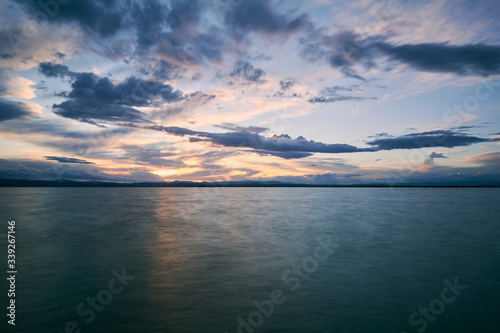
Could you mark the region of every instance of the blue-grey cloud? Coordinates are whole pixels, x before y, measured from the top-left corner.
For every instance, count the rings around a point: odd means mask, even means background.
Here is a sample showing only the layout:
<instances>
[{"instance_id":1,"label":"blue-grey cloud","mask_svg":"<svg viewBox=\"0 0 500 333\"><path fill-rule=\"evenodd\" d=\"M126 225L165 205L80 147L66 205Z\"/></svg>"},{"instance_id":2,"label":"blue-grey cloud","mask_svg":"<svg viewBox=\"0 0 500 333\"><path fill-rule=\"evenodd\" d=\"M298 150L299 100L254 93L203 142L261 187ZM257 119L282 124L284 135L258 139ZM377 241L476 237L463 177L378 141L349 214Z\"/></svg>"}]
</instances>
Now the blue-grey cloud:
<instances>
[{"instance_id":1,"label":"blue-grey cloud","mask_svg":"<svg viewBox=\"0 0 500 333\"><path fill-rule=\"evenodd\" d=\"M43 157L47 160L53 161L57 161L59 163L82 164L96 164L82 159L65 157L51 156L45 156Z\"/></svg>"},{"instance_id":2,"label":"blue-grey cloud","mask_svg":"<svg viewBox=\"0 0 500 333\"><path fill-rule=\"evenodd\" d=\"M125 27L131 10L129 1L105 0L90 0L68 1L61 5L57 2L53 1L21 0L16 0L21 4L25 5L28 10L35 14L43 10L51 20L49 21L57 24L64 23L75 23L85 30L91 33L95 33L102 37L107 37L112 36Z\"/></svg>"},{"instance_id":3,"label":"blue-grey cloud","mask_svg":"<svg viewBox=\"0 0 500 333\"><path fill-rule=\"evenodd\" d=\"M284 91L288 90L293 87L296 83L295 79L291 78L287 78L285 79L284 79L279 82L280 84L281 90Z\"/></svg>"},{"instance_id":4,"label":"blue-grey cloud","mask_svg":"<svg viewBox=\"0 0 500 333\"><path fill-rule=\"evenodd\" d=\"M213 25L213 21L203 20L204 28L200 30L200 23L202 20L202 16L209 2L193 0L181 0L172 2L169 12L165 16L168 29L151 31L151 29L147 32L146 36L157 35L156 41L151 49L160 57L171 62L185 66L194 65L210 62L221 62L223 52L228 44L225 31Z\"/></svg>"},{"instance_id":5,"label":"blue-grey cloud","mask_svg":"<svg viewBox=\"0 0 500 333\"><path fill-rule=\"evenodd\" d=\"M252 133L261 133L269 130L265 127L253 126L240 126L236 124L230 123L223 123L221 124L215 125L216 127L221 128L227 130L239 132L237 131L246 131Z\"/></svg>"},{"instance_id":6,"label":"blue-grey cloud","mask_svg":"<svg viewBox=\"0 0 500 333\"><path fill-rule=\"evenodd\" d=\"M477 44L457 45L451 45L447 43L432 43L412 44L394 45L387 43L380 42L372 45L391 59L408 65L413 68L420 71L450 73L461 75L472 75L487 76L500 73L500 46L496 45Z\"/></svg>"},{"instance_id":7,"label":"blue-grey cloud","mask_svg":"<svg viewBox=\"0 0 500 333\"><path fill-rule=\"evenodd\" d=\"M364 148L346 144L330 144L308 140L301 136L294 139L285 134L264 137L258 133L252 133L245 130L233 132L219 133L196 131L178 127L166 127L157 125L149 126L138 126L134 124L124 124L124 126L153 130L179 136L189 136L189 142L206 142L217 146L243 148L251 148L262 154L279 152L318 153L341 153L372 152L397 149L419 149L429 147L445 147L450 148L460 146L466 146L483 142L500 141L500 139L481 138L450 130L440 130L409 134L397 137L393 137L385 134L376 136L378 138L367 143L370 147ZM280 157L292 158L293 154L288 154ZM297 158L307 157L303 154L296 154ZM434 158L444 157L435 152ZM280 154L271 154L277 156Z\"/></svg>"},{"instance_id":8,"label":"blue-grey cloud","mask_svg":"<svg viewBox=\"0 0 500 333\"><path fill-rule=\"evenodd\" d=\"M10 135L20 135L27 137L31 134L46 134L58 138L63 138L66 142L70 139L82 142L89 141L96 142L101 140L106 141L113 137L127 134L132 132L135 129L125 127L110 129L106 129L95 131L80 131L68 129L67 125L53 120L43 119L33 119L28 122L13 120L3 126L0 124L0 133L7 133Z\"/></svg>"},{"instance_id":9,"label":"blue-grey cloud","mask_svg":"<svg viewBox=\"0 0 500 333\"><path fill-rule=\"evenodd\" d=\"M33 117L35 115L31 108L27 104L22 102L12 101L2 98L0 98L0 121L5 121L15 119L24 119Z\"/></svg>"},{"instance_id":10,"label":"blue-grey cloud","mask_svg":"<svg viewBox=\"0 0 500 333\"><path fill-rule=\"evenodd\" d=\"M313 97L308 100L311 103L328 103L344 101L353 101L370 100L377 99L374 97L359 96L343 95L338 93L337 91L342 90L347 90L348 88L343 89L339 89L339 87L328 87L323 89L320 95Z\"/></svg>"},{"instance_id":11,"label":"blue-grey cloud","mask_svg":"<svg viewBox=\"0 0 500 333\"><path fill-rule=\"evenodd\" d=\"M265 71L260 68L256 68L248 62L238 62L235 68L230 74L231 77L235 77L240 78L247 82L252 83L261 84L265 82L263 78L265 75Z\"/></svg>"},{"instance_id":12,"label":"blue-grey cloud","mask_svg":"<svg viewBox=\"0 0 500 333\"><path fill-rule=\"evenodd\" d=\"M38 68L40 72L44 75L48 77L58 77L71 76L77 73L71 72L67 66L59 64L55 64L48 62L44 62L40 63Z\"/></svg>"},{"instance_id":13,"label":"blue-grey cloud","mask_svg":"<svg viewBox=\"0 0 500 333\"><path fill-rule=\"evenodd\" d=\"M132 182L163 182L164 180L160 177L140 169L131 170L130 174L126 175L112 174L107 173L94 166L84 164L64 163L60 163L52 161L30 161L10 160L0 159L0 179L15 179L38 180L57 180L64 179L68 180L103 181Z\"/></svg>"},{"instance_id":14,"label":"blue-grey cloud","mask_svg":"<svg viewBox=\"0 0 500 333\"><path fill-rule=\"evenodd\" d=\"M488 76L500 73L500 45L476 44L454 45L446 43L394 44L386 41L388 36L375 36L363 38L351 31L344 31L331 35L325 35L319 30L313 30L308 39L301 39L301 56L307 61L317 61L325 59L332 67L337 69L347 77L355 78L360 80L367 81L354 69L356 65L366 70L377 67L377 60L387 56L390 60L410 66L413 70L440 73L453 73L459 75L469 75Z\"/></svg>"},{"instance_id":15,"label":"blue-grey cloud","mask_svg":"<svg viewBox=\"0 0 500 333\"><path fill-rule=\"evenodd\" d=\"M198 24L202 17L203 11L208 3L195 0L178 0L169 2L154 0L144 1L132 0L128 1L108 0L87 0L71 1L63 5L52 6L50 1L46 2L34 0L17 0L32 14L39 13L41 8L45 10L50 18L47 22L51 24L71 26L78 26L86 32L85 37L95 40L106 39L106 44L101 51L105 54L114 57L121 57L128 60L135 57L138 62L142 62L149 55L183 65L199 64L205 62L219 61L222 56L223 45L227 44L224 30L215 27L199 29ZM121 33L136 37L127 39L121 39L117 36ZM39 2L44 3L40 7Z\"/></svg>"},{"instance_id":16,"label":"blue-grey cloud","mask_svg":"<svg viewBox=\"0 0 500 333\"><path fill-rule=\"evenodd\" d=\"M294 152L327 153L347 153L364 151L365 150L354 146L346 144L327 144L310 140L300 137L293 139L286 134L278 135L268 138L255 133L243 132L214 133L202 132L196 132L196 137L191 137L189 142L209 142L213 144L228 147L237 147L254 148L258 150L265 150L275 152Z\"/></svg>"},{"instance_id":17,"label":"blue-grey cloud","mask_svg":"<svg viewBox=\"0 0 500 333\"><path fill-rule=\"evenodd\" d=\"M305 152L290 151L288 152L279 152L263 150L247 150L250 152L256 153L260 155L270 155L275 156L286 159L298 159L308 157L313 155L313 153Z\"/></svg>"},{"instance_id":18,"label":"blue-grey cloud","mask_svg":"<svg viewBox=\"0 0 500 333\"><path fill-rule=\"evenodd\" d=\"M146 1L142 2L133 2L131 6L133 9L131 16L136 26L136 36L137 46L139 50L148 49L159 41L163 28L167 24L168 8L163 4L158 1Z\"/></svg>"},{"instance_id":19,"label":"blue-grey cloud","mask_svg":"<svg viewBox=\"0 0 500 333\"><path fill-rule=\"evenodd\" d=\"M271 6L270 1L260 0L248 0L244 1L239 1L235 6L230 6L225 15L225 22L231 27L234 34L240 38L251 32L257 32L273 34L280 33L287 33L292 32L309 25L309 21L305 15L290 18L285 15L279 14Z\"/></svg>"},{"instance_id":20,"label":"blue-grey cloud","mask_svg":"<svg viewBox=\"0 0 500 333\"><path fill-rule=\"evenodd\" d=\"M448 158L442 153L431 152L430 156L429 154L429 159L434 160L432 159L439 158Z\"/></svg>"},{"instance_id":21,"label":"blue-grey cloud","mask_svg":"<svg viewBox=\"0 0 500 333\"><path fill-rule=\"evenodd\" d=\"M444 147L451 148L459 146L466 146L477 143L495 141L495 139L490 139L477 137L449 130L437 130L433 131L407 134L399 137L386 137L380 138L367 142L368 145L372 146L374 150L413 149L417 149L429 147Z\"/></svg>"},{"instance_id":22,"label":"blue-grey cloud","mask_svg":"<svg viewBox=\"0 0 500 333\"><path fill-rule=\"evenodd\" d=\"M61 116L85 122L96 124L100 121L111 122L121 121L134 122L145 122L144 113L134 108L140 106L157 106L163 103L175 102L187 98L182 92L174 89L171 85L159 83L154 81L147 81L134 77L129 77L123 82L115 85L107 78L101 78L92 73L74 73L74 79L71 85L72 90L65 94L67 100L61 103L52 105L55 113Z\"/></svg>"},{"instance_id":23,"label":"blue-grey cloud","mask_svg":"<svg viewBox=\"0 0 500 333\"><path fill-rule=\"evenodd\" d=\"M258 150L273 152L295 152L318 153L347 153L367 151L373 151L373 148L360 148L346 144L329 144L308 140L301 136L294 139L285 134L269 137L265 137L257 133L252 133L244 130L235 132L217 133L198 131L193 131L185 128L175 127L166 127L157 125L149 126L138 126L134 124L123 124L123 126L127 126L152 130L159 131L169 134L180 136L190 136L189 142L206 142L218 146L244 148L251 148ZM304 157L302 153L301 157Z\"/></svg>"}]
</instances>

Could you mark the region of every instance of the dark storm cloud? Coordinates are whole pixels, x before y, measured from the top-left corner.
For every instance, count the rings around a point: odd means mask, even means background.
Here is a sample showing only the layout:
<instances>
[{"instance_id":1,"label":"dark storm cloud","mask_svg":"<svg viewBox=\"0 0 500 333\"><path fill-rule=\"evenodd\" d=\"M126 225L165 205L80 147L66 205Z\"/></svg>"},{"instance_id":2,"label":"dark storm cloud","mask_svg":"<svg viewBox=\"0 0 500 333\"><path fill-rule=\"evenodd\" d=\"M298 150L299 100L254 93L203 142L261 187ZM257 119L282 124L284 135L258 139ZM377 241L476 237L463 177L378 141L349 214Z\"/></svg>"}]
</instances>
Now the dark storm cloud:
<instances>
[{"instance_id":1,"label":"dark storm cloud","mask_svg":"<svg viewBox=\"0 0 500 333\"><path fill-rule=\"evenodd\" d=\"M232 77L237 77L251 83L261 84L265 82L263 78L265 75L264 69L256 68L248 62L238 62L236 67L230 75Z\"/></svg>"},{"instance_id":2,"label":"dark storm cloud","mask_svg":"<svg viewBox=\"0 0 500 333\"><path fill-rule=\"evenodd\" d=\"M452 73L460 75L474 75L487 76L500 73L500 46L495 45L475 44L470 44L461 46L451 45L447 43L431 43L415 44L393 45L386 43L376 43L374 46L392 59L408 65L417 70L431 72L435 72Z\"/></svg>"},{"instance_id":3,"label":"dark storm cloud","mask_svg":"<svg viewBox=\"0 0 500 333\"><path fill-rule=\"evenodd\" d=\"M60 116L94 124L98 121L116 122L116 121L139 122L145 121L144 114L132 107L149 106L157 106L163 103L175 102L184 99L186 96L180 91L174 89L171 85L159 83L154 81L147 81L134 77L129 77L123 82L115 85L107 78L101 78L91 73L74 73L74 79L71 85L72 90L64 95L69 99L61 103L52 105L54 112Z\"/></svg>"},{"instance_id":4,"label":"dark storm cloud","mask_svg":"<svg viewBox=\"0 0 500 333\"><path fill-rule=\"evenodd\" d=\"M230 26L235 34L240 38L251 32L260 32L273 34L278 33L286 33L298 30L308 24L308 20L304 15L293 18L288 17L275 12L271 6L269 1L261 0L247 0L245 1L240 1L226 12L225 19L226 23Z\"/></svg>"},{"instance_id":5,"label":"dark storm cloud","mask_svg":"<svg viewBox=\"0 0 500 333\"><path fill-rule=\"evenodd\" d=\"M405 135L399 137L381 138L368 142L366 144L373 146L374 150L412 149L416 149L428 147L445 147L450 148L460 146L466 146L477 143L495 141L495 139L486 139L455 132L448 130L434 130L436 131L431 131L419 133L413 133Z\"/></svg>"},{"instance_id":6,"label":"dark storm cloud","mask_svg":"<svg viewBox=\"0 0 500 333\"><path fill-rule=\"evenodd\" d=\"M82 159L65 157L49 156L45 156L43 157L47 160L56 161L60 163L64 163L81 164L96 164Z\"/></svg>"},{"instance_id":7,"label":"dark storm cloud","mask_svg":"<svg viewBox=\"0 0 500 333\"><path fill-rule=\"evenodd\" d=\"M26 104L22 102L9 101L9 100L0 97L0 121L5 121L15 119L19 119L30 118L35 116L33 112L30 107Z\"/></svg>"}]
</instances>

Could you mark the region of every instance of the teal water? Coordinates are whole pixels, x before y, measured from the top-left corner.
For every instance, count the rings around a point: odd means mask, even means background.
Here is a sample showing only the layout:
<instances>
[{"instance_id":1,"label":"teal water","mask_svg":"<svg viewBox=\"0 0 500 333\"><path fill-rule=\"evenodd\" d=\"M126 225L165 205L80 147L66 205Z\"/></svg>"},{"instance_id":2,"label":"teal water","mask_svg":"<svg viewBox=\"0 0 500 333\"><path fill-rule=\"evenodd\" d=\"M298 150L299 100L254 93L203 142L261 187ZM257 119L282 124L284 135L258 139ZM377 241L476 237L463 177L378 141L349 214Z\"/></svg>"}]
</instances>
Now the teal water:
<instances>
[{"instance_id":1,"label":"teal water","mask_svg":"<svg viewBox=\"0 0 500 333\"><path fill-rule=\"evenodd\" d=\"M0 284L1 332L350 332L500 332L500 190L392 190L388 188L0 188L1 275L6 276L7 244L5 240L8 220L16 220L17 271L16 284L16 326L7 325L8 286L4 277ZM448 285L458 284L453 292Z\"/></svg>"}]
</instances>

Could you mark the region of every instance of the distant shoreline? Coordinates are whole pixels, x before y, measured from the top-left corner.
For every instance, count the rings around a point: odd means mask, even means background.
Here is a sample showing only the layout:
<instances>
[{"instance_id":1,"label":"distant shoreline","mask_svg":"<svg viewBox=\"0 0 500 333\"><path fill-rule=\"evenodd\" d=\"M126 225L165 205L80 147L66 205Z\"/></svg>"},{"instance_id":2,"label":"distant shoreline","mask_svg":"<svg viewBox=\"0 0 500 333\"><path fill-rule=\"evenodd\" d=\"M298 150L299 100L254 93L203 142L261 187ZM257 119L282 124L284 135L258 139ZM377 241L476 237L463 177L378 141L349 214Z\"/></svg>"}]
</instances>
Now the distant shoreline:
<instances>
[{"instance_id":1,"label":"distant shoreline","mask_svg":"<svg viewBox=\"0 0 500 333\"><path fill-rule=\"evenodd\" d=\"M392 185L386 184L353 184L349 185L327 184L304 184L271 182L253 182L249 181L245 182L191 182L179 181L160 183L150 182L152 183L129 183L77 181L67 180L54 181L36 180L22 180L0 179L0 187L286 187L288 188L293 187L332 188L399 188L403 189L436 188L452 188L456 189L477 188L500 188L500 184L464 185L442 185L420 184L396 184Z\"/></svg>"}]
</instances>

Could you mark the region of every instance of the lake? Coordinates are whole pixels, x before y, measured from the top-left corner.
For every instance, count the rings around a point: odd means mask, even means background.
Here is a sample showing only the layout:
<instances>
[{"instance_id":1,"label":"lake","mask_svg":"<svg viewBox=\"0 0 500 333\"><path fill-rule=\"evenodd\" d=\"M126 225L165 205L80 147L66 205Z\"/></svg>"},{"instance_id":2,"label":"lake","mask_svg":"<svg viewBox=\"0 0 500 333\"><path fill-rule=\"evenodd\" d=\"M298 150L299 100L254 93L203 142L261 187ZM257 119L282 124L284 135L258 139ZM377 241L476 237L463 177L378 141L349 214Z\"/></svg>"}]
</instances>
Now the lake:
<instances>
[{"instance_id":1,"label":"lake","mask_svg":"<svg viewBox=\"0 0 500 333\"><path fill-rule=\"evenodd\" d=\"M7 326L8 282L2 277L2 326L17 332L350 332L498 332L500 327L500 189L423 189L355 188L47 188L0 188L2 269L7 278L7 221L16 220L16 327Z\"/></svg>"}]
</instances>

